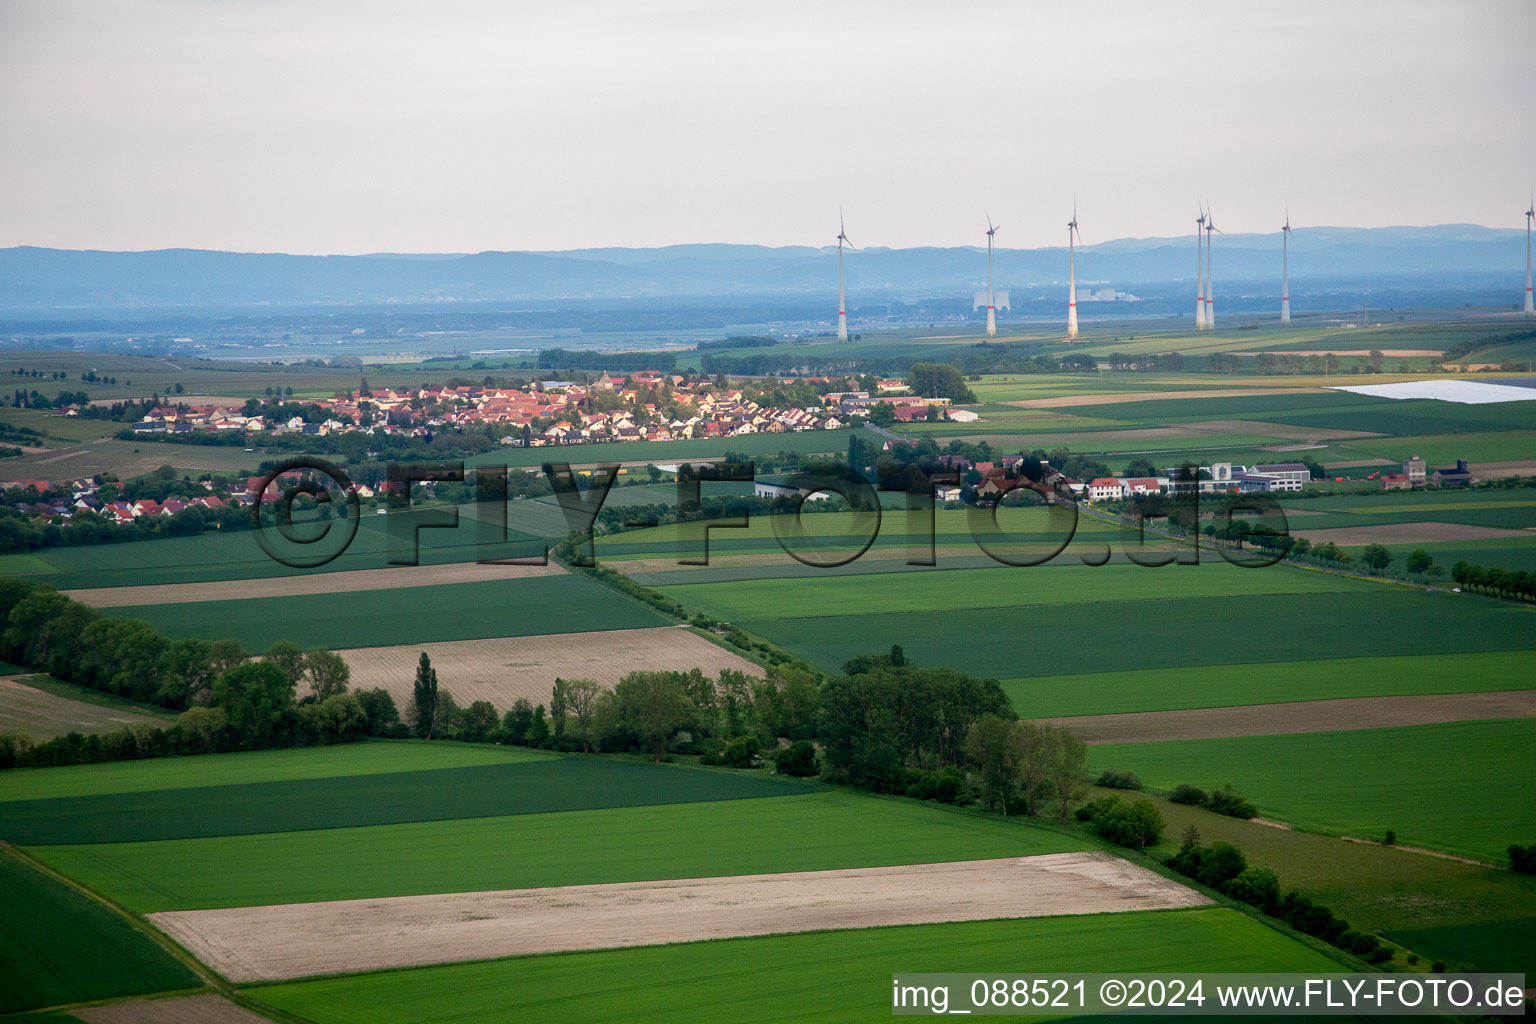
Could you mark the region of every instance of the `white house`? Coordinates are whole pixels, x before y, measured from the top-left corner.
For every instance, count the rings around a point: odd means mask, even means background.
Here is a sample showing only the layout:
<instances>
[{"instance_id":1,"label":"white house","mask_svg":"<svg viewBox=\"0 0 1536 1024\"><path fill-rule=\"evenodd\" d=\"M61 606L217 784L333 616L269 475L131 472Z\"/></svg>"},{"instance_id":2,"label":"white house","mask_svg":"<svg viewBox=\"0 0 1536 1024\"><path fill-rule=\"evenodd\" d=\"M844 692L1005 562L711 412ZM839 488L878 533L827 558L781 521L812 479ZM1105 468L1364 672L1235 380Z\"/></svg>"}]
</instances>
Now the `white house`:
<instances>
[{"instance_id":1,"label":"white house","mask_svg":"<svg viewBox=\"0 0 1536 1024\"><path fill-rule=\"evenodd\" d=\"M1114 478L1095 478L1088 483L1088 495L1090 501L1095 501L1119 499L1125 496L1125 489L1121 480Z\"/></svg>"}]
</instances>

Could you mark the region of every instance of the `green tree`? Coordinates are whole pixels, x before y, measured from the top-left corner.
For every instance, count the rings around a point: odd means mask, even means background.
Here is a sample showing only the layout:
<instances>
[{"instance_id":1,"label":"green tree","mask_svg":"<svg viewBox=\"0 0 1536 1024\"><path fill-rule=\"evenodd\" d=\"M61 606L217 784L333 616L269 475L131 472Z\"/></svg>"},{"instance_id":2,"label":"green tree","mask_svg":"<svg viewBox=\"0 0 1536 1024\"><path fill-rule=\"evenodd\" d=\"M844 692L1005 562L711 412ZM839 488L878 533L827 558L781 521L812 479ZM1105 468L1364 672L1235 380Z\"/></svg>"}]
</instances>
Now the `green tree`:
<instances>
[{"instance_id":1,"label":"green tree","mask_svg":"<svg viewBox=\"0 0 1536 1024\"><path fill-rule=\"evenodd\" d=\"M462 721L461 738L469 742L484 742L498 725L498 716L495 708L489 701L478 700L471 703L462 713Z\"/></svg>"},{"instance_id":2,"label":"green tree","mask_svg":"<svg viewBox=\"0 0 1536 1024\"><path fill-rule=\"evenodd\" d=\"M582 744L583 752L589 752L601 743L601 737L597 728L597 715L600 695L604 692L602 686L595 681L578 679L566 682L567 733Z\"/></svg>"},{"instance_id":3,"label":"green tree","mask_svg":"<svg viewBox=\"0 0 1536 1024\"><path fill-rule=\"evenodd\" d=\"M660 763L672 734L687 724L693 711L678 674L658 671L637 671L626 675L614 688L621 721L638 736L653 753L654 760Z\"/></svg>"},{"instance_id":4,"label":"green tree","mask_svg":"<svg viewBox=\"0 0 1536 1024\"><path fill-rule=\"evenodd\" d=\"M268 661L241 663L220 676L212 687L213 705L224 709L230 723L249 739L264 736L276 718L292 703L293 693L292 685L280 667Z\"/></svg>"},{"instance_id":5,"label":"green tree","mask_svg":"<svg viewBox=\"0 0 1536 1024\"><path fill-rule=\"evenodd\" d=\"M956 403L974 402L976 397L966 385L960 371L954 365L929 363L913 363L906 378L907 387L916 394L930 398L947 398Z\"/></svg>"},{"instance_id":6,"label":"green tree","mask_svg":"<svg viewBox=\"0 0 1536 1024\"><path fill-rule=\"evenodd\" d=\"M304 675L308 680L316 702L323 702L330 697L346 693L350 679L350 668L341 656L329 650L317 648L304 653L302 660Z\"/></svg>"},{"instance_id":7,"label":"green tree","mask_svg":"<svg viewBox=\"0 0 1536 1024\"><path fill-rule=\"evenodd\" d=\"M208 689L219 672L211 655L211 643L193 638L188 638L172 642L164 653L161 683L157 698L158 702L170 707L184 707L196 699L201 692Z\"/></svg>"},{"instance_id":8,"label":"green tree","mask_svg":"<svg viewBox=\"0 0 1536 1024\"><path fill-rule=\"evenodd\" d=\"M541 747L550 736L550 731L545 708L543 704L539 704L533 710L526 737L527 745L531 747Z\"/></svg>"},{"instance_id":9,"label":"green tree","mask_svg":"<svg viewBox=\"0 0 1536 1024\"><path fill-rule=\"evenodd\" d=\"M1047 785L1059 805L1060 822L1065 824L1071 811L1071 804L1080 797L1088 782L1086 743L1066 728L1046 726L1050 734L1050 757L1047 769Z\"/></svg>"},{"instance_id":10,"label":"green tree","mask_svg":"<svg viewBox=\"0 0 1536 1024\"><path fill-rule=\"evenodd\" d=\"M1361 552L1361 560L1374 572L1381 572L1393 561L1393 555L1390 549L1380 544L1368 544Z\"/></svg>"},{"instance_id":11,"label":"green tree","mask_svg":"<svg viewBox=\"0 0 1536 1024\"><path fill-rule=\"evenodd\" d=\"M279 667L292 685L296 687L304 675L304 651L298 644L284 640L272 644L262 655L264 660Z\"/></svg>"},{"instance_id":12,"label":"green tree","mask_svg":"<svg viewBox=\"0 0 1536 1024\"><path fill-rule=\"evenodd\" d=\"M888 426L895 422L896 417L894 407L890 402L880 401L869 407L869 422L881 426Z\"/></svg>"},{"instance_id":13,"label":"green tree","mask_svg":"<svg viewBox=\"0 0 1536 1024\"><path fill-rule=\"evenodd\" d=\"M205 750L212 750L217 736L225 727L228 720L226 711L221 707L190 707L177 718L177 724L183 731L199 738Z\"/></svg>"},{"instance_id":14,"label":"green tree","mask_svg":"<svg viewBox=\"0 0 1536 1024\"><path fill-rule=\"evenodd\" d=\"M966 756L976 768L981 790L983 804L989 809L998 808L1006 817L1008 805L1017 789L1021 755L1021 736L1014 722L1005 721L994 714L984 714L969 728L964 743Z\"/></svg>"},{"instance_id":15,"label":"green tree","mask_svg":"<svg viewBox=\"0 0 1536 1024\"><path fill-rule=\"evenodd\" d=\"M237 641L225 639L213 641L210 645L209 656L217 673L221 674L250 658Z\"/></svg>"},{"instance_id":16,"label":"green tree","mask_svg":"<svg viewBox=\"0 0 1536 1024\"><path fill-rule=\"evenodd\" d=\"M1428 572L1434 563L1432 555L1426 549L1417 549L1409 554L1406 563L1406 570L1412 574L1423 574Z\"/></svg>"},{"instance_id":17,"label":"green tree","mask_svg":"<svg viewBox=\"0 0 1536 1024\"><path fill-rule=\"evenodd\" d=\"M421 738L430 739L433 735L438 699L438 679L427 652L421 651L413 687L412 701L410 711L411 725L416 735Z\"/></svg>"}]
</instances>

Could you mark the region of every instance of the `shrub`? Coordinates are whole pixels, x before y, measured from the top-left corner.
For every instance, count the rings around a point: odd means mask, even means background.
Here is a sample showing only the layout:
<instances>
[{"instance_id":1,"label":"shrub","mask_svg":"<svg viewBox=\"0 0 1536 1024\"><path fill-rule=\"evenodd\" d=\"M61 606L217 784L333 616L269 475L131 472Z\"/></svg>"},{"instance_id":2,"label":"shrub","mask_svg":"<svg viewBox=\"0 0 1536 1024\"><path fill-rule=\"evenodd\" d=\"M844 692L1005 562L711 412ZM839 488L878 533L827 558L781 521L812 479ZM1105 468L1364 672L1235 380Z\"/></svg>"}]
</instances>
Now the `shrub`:
<instances>
[{"instance_id":1,"label":"shrub","mask_svg":"<svg viewBox=\"0 0 1536 1024\"><path fill-rule=\"evenodd\" d=\"M1536 843L1527 846L1511 845L1508 850L1512 870L1518 873L1529 874L1536 874Z\"/></svg>"},{"instance_id":2,"label":"shrub","mask_svg":"<svg viewBox=\"0 0 1536 1024\"><path fill-rule=\"evenodd\" d=\"M728 767L740 769L744 768L761 767L763 763L760 755L762 744L757 736L749 734L732 739L726 746L721 756L721 763Z\"/></svg>"},{"instance_id":3,"label":"shrub","mask_svg":"<svg viewBox=\"0 0 1536 1024\"><path fill-rule=\"evenodd\" d=\"M1207 794L1197 787L1187 784L1178 784L1169 796L1170 801L1175 803L1198 806L1204 806L1207 802Z\"/></svg>"},{"instance_id":4,"label":"shrub","mask_svg":"<svg viewBox=\"0 0 1536 1024\"><path fill-rule=\"evenodd\" d=\"M1199 867L1195 876L1201 883L1215 889L1221 889L1224 884L1240 875L1247 867L1246 859L1241 850L1232 844L1222 841L1216 841L1202 851Z\"/></svg>"},{"instance_id":5,"label":"shrub","mask_svg":"<svg viewBox=\"0 0 1536 1024\"><path fill-rule=\"evenodd\" d=\"M1228 895L1243 902L1269 912L1278 906L1280 898L1278 877L1271 869L1253 866L1245 868L1225 885L1224 890Z\"/></svg>"},{"instance_id":6,"label":"shrub","mask_svg":"<svg viewBox=\"0 0 1536 1024\"><path fill-rule=\"evenodd\" d=\"M1383 845L1391 846L1396 844L1396 835L1394 830L1389 829L1384 833Z\"/></svg>"},{"instance_id":7,"label":"shrub","mask_svg":"<svg viewBox=\"0 0 1536 1024\"><path fill-rule=\"evenodd\" d=\"M1139 790L1143 787L1141 780L1132 772L1127 770L1107 769L1102 772L1097 781L1097 785L1108 788L1131 790Z\"/></svg>"},{"instance_id":8,"label":"shrub","mask_svg":"<svg viewBox=\"0 0 1536 1024\"><path fill-rule=\"evenodd\" d=\"M1250 819L1256 816L1257 810L1253 803L1238 795L1228 783L1211 794L1206 805L1214 812L1235 818Z\"/></svg>"},{"instance_id":9,"label":"shrub","mask_svg":"<svg viewBox=\"0 0 1536 1024\"><path fill-rule=\"evenodd\" d=\"M1380 946L1379 940L1373 935L1352 930L1347 930L1341 934L1335 944L1346 951L1361 956L1365 956Z\"/></svg>"},{"instance_id":10,"label":"shrub","mask_svg":"<svg viewBox=\"0 0 1536 1024\"><path fill-rule=\"evenodd\" d=\"M1078 822L1087 822L1092 819L1095 808L1094 803L1088 803L1076 809L1074 816Z\"/></svg>"},{"instance_id":11,"label":"shrub","mask_svg":"<svg viewBox=\"0 0 1536 1024\"><path fill-rule=\"evenodd\" d=\"M1378 946L1363 957L1369 964L1380 964L1389 961L1393 958L1393 952L1390 947L1382 946Z\"/></svg>"},{"instance_id":12,"label":"shrub","mask_svg":"<svg viewBox=\"0 0 1536 1024\"><path fill-rule=\"evenodd\" d=\"M814 744L806 740L799 740L773 753L777 773L797 777L812 777L818 775L820 770Z\"/></svg>"},{"instance_id":13,"label":"shrub","mask_svg":"<svg viewBox=\"0 0 1536 1024\"><path fill-rule=\"evenodd\" d=\"M953 804L959 801L963 785L963 778L958 770L950 765L937 771L921 772L908 788L907 795L915 798Z\"/></svg>"},{"instance_id":14,"label":"shrub","mask_svg":"<svg viewBox=\"0 0 1536 1024\"><path fill-rule=\"evenodd\" d=\"M1137 849L1143 849L1159 840L1165 825L1159 810L1150 801L1142 799L1130 804L1116 796L1110 796L1098 801L1091 819L1095 830L1105 838L1121 845Z\"/></svg>"}]
</instances>

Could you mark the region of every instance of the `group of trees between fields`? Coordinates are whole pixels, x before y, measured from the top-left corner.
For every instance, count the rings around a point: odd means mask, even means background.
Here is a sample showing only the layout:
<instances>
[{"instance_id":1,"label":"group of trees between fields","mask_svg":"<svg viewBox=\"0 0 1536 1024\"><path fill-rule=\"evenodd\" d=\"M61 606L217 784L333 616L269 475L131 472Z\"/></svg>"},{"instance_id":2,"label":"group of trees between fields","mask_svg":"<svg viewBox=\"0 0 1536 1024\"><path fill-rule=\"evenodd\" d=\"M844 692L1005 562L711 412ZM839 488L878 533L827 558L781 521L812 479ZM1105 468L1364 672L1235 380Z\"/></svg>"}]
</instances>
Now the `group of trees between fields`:
<instances>
[{"instance_id":1,"label":"group of trees between fields","mask_svg":"<svg viewBox=\"0 0 1536 1024\"><path fill-rule=\"evenodd\" d=\"M349 693L350 669L339 655L324 649L306 650L288 641L275 642L257 661L233 640L168 639L142 620L107 617L47 586L5 577L0 580L0 659L85 687L181 714L166 728L139 723L102 735L67 734L38 744L24 735L0 734L0 768L68 764L185 754L344 742L369 736L407 736L392 697L381 688Z\"/></svg>"},{"instance_id":2,"label":"group of trees between fields","mask_svg":"<svg viewBox=\"0 0 1536 1024\"><path fill-rule=\"evenodd\" d=\"M608 689L591 680L555 680L548 705L519 698L504 714L484 699L461 707L440 681L427 653L422 652L404 720L416 737L504 743L560 751L641 752L659 762L679 754L699 755L704 763L746 768L772 762L781 773L954 804L977 802L1000 813L1033 816L1051 810L1064 822L1088 782L1085 744L1065 729L1020 720L996 680L974 678L951 669L914 667L897 645L887 654L861 655L845 663L842 674L823 678L801 665L772 665L762 679L729 668L712 677L700 671L634 671Z\"/></svg>"}]
</instances>

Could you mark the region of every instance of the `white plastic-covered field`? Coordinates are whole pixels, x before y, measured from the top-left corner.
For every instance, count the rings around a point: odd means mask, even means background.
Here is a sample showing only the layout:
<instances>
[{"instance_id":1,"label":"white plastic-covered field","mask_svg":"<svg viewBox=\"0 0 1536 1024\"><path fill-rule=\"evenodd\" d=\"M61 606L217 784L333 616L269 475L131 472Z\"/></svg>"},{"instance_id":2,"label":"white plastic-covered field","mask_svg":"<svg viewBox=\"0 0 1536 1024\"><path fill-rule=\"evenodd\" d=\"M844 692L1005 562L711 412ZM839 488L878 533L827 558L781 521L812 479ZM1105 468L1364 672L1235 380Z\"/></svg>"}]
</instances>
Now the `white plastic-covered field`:
<instances>
[{"instance_id":1,"label":"white plastic-covered field","mask_svg":"<svg viewBox=\"0 0 1536 1024\"><path fill-rule=\"evenodd\" d=\"M744 936L945 922L1184 908L1210 904L1209 898L1147 869L1100 851L975 861L401 897L240 908L154 913L148 919L224 976L240 982L553 952L625 947Z\"/></svg>"},{"instance_id":2,"label":"white plastic-covered field","mask_svg":"<svg viewBox=\"0 0 1536 1024\"><path fill-rule=\"evenodd\" d=\"M1536 401L1536 388L1467 380L1438 379L1395 383L1336 387L1332 390L1393 399L1432 399L1467 404L1483 404L1516 401Z\"/></svg>"}]
</instances>

